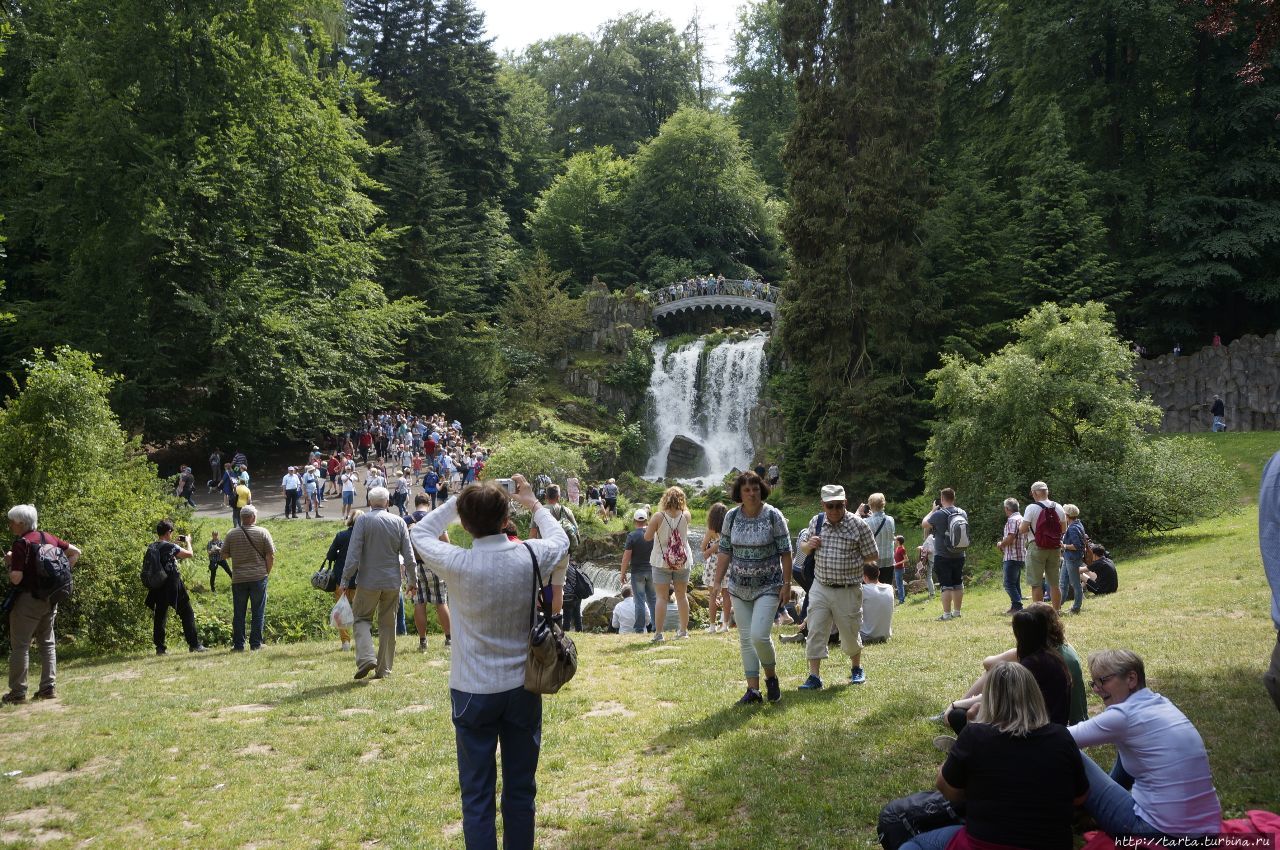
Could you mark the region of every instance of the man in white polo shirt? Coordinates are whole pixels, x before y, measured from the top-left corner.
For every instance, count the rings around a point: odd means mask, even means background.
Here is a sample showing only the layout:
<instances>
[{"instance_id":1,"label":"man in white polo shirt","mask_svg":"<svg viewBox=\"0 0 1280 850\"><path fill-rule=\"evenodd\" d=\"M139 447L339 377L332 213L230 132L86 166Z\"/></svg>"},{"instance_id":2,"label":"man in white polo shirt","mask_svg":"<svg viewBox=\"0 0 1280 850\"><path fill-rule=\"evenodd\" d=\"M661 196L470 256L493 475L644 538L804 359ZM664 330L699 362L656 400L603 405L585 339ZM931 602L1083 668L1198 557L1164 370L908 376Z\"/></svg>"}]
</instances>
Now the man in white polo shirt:
<instances>
[{"instance_id":1,"label":"man in white polo shirt","mask_svg":"<svg viewBox=\"0 0 1280 850\"><path fill-rule=\"evenodd\" d=\"M453 637L450 686L462 803L464 840L468 848L497 848L495 816L496 749L500 742L503 762L502 808L504 825L504 848L533 848L535 777L540 749L542 712L541 696L523 689L532 613L535 560L544 586L548 585L553 568L568 553L569 539L558 521L537 500L524 476L514 475L514 500L530 511L541 538L522 542L509 539L502 529L507 524L511 496L493 481L470 485L411 527L411 542L427 568L447 582L449 588ZM474 539L471 550L437 539L456 518Z\"/></svg>"}]
</instances>

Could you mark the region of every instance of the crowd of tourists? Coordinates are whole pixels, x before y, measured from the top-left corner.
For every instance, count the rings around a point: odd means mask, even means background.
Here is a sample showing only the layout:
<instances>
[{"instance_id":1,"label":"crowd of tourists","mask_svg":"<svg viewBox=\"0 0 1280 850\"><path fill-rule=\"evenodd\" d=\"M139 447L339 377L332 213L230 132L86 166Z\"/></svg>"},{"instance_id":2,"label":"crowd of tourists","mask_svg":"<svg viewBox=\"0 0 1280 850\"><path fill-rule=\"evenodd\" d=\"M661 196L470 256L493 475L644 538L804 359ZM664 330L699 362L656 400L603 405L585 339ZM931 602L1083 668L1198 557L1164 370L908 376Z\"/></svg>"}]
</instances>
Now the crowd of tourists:
<instances>
[{"instance_id":1,"label":"crowd of tourists","mask_svg":"<svg viewBox=\"0 0 1280 850\"><path fill-rule=\"evenodd\" d=\"M708 274L701 277L697 276L662 287L657 288L650 294L657 305L664 304L690 297L713 295L747 297L773 302L777 301L779 288L763 279L727 279L722 275L714 277Z\"/></svg>"},{"instance_id":2,"label":"crowd of tourists","mask_svg":"<svg viewBox=\"0 0 1280 850\"><path fill-rule=\"evenodd\" d=\"M1026 511L1008 499L1000 548L1011 602L1013 648L984 660L973 686L934 718L957 734L934 740L947 754L934 782L940 799L965 806L963 820L906 839L907 849L1071 848L1074 813L1081 805L1110 835L1181 836L1217 833L1222 816L1203 741L1190 720L1171 701L1148 688L1144 660L1129 649L1100 649L1088 655L1087 674L1058 614L1066 592L1081 603L1080 554L1089 543L1073 507L1052 502L1046 482L1035 482ZM367 488L368 512L352 509L330 550L336 623L344 606L354 627L355 679L392 676L402 590L412 593L420 635L424 633L425 605L434 605L453 649L449 679L467 847L495 847L496 747L502 746L504 845L533 847L535 778L541 743L542 697L526 688L531 604L544 606L557 622L564 618L576 522L553 482L539 488L517 474L508 481L477 483L443 499L419 492L409 515L383 482ZM679 641L689 637L687 591L696 557L710 569L712 632L736 623L745 689L738 706L777 702L783 697L772 629L785 616L803 623L807 672L800 691L823 689L822 666L836 641L848 659L849 685L866 685L863 646L889 640L894 603L903 602L904 541L878 492L852 510L844 486L829 483L820 489L821 509L793 540L786 516L768 502L772 483L755 471L739 474L731 489L732 507L713 505L698 556L693 553L687 497L681 487L668 487L655 510L636 509L620 567L633 603L632 631L663 642L666 593L676 593ZM46 579L69 571L81 554L75 545L40 530L35 507L19 504L7 514L15 542L4 556L11 584L9 704L26 701L29 645L42 648L39 700L55 697L56 663L54 628L58 598ZM208 545L211 588L219 568L228 571L234 592L233 652L261 649L268 580L275 564L275 543L251 502L238 506L238 524ZM169 607L177 610L190 651L203 652L176 561L194 557L190 542L163 519L143 563L157 653L165 655L164 620ZM946 487L922 524L947 622L962 616L963 569L972 530L954 492ZM462 437L460 427L426 420L419 448L412 418L392 416L360 462L398 461L397 448L423 454L423 470L436 470L441 456L483 460L485 449ZM1279 503L1280 453L1264 474L1263 509ZM374 430L366 424L340 438L331 455L353 464L348 452ZM1263 529L1268 575L1280 572L1275 529ZM1113 745L1117 758L1108 773L1081 750ZM521 541L513 524L513 504L531 515L529 538ZM456 521L472 537L470 548L450 543L446 529ZM1086 686L1101 700L1105 710L1089 719ZM1024 606L1018 584L1025 567L1033 603ZM885 810L908 818L913 802L908 797ZM793 583L806 591L793 618ZM248 474L243 456L229 465ZM1057 585L1044 586L1054 566ZM318 467L309 456L303 474Z\"/></svg>"}]
</instances>

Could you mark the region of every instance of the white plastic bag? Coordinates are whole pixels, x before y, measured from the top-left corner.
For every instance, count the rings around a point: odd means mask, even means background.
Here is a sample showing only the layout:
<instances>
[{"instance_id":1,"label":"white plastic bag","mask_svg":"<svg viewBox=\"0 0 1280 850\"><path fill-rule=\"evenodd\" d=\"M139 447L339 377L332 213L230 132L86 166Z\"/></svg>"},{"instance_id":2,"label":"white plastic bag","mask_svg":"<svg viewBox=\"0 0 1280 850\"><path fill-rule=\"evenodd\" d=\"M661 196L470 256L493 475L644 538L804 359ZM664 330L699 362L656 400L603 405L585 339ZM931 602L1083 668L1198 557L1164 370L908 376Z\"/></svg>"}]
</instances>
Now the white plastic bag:
<instances>
[{"instance_id":1,"label":"white plastic bag","mask_svg":"<svg viewBox=\"0 0 1280 850\"><path fill-rule=\"evenodd\" d=\"M354 622L354 614L350 602L345 594L335 605L332 610L330 616L330 623L336 629L346 629L351 628Z\"/></svg>"}]
</instances>

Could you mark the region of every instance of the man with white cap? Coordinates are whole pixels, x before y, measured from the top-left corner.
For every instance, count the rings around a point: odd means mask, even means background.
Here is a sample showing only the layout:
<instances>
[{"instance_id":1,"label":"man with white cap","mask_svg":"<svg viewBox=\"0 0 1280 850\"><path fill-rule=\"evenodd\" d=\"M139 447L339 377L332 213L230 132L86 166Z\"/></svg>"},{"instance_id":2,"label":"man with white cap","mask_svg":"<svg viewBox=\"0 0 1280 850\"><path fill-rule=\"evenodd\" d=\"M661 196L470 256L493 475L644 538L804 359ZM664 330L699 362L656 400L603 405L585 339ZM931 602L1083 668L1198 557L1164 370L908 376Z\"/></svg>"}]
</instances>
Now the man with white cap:
<instances>
[{"instance_id":1,"label":"man with white cap","mask_svg":"<svg viewBox=\"0 0 1280 850\"><path fill-rule=\"evenodd\" d=\"M284 517L289 518L297 518L302 484L301 477L297 474L296 467L290 465L282 481L285 497Z\"/></svg>"},{"instance_id":2,"label":"man with white cap","mask_svg":"<svg viewBox=\"0 0 1280 850\"><path fill-rule=\"evenodd\" d=\"M862 684L866 677L861 665L862 576L864 564L878 565L879 552L874 535L865 521L847 510L846 492L841 485L828 484L821 488L822 514L815 515L806 529L800 533L797 543L802 555L814 554L813 579L808 598L806 657L808 661L809 676L799 689L815 690L823 688L820 672L822 660L828 656L828 639L833 621L839 632L842 647L851 660L851 684Z\"/></svg>"},{"instance_id":3,"label":"man with white cap","mask_svg":"<svg viewBox=\"0 0 1280 850\"><path fill-rule=\"evenodd\" d=\"M633 594L634 615L633 624L634 632L638 634L654 628L654 612L657 601L650 558L654 542L645 540L644 534L649 518L648 509L642 507L634 512L633 518L635 527L626 538L620 569L620 586L628 585L628 570L631 574L630 584Z\"/></svg>"},{"instance_id":4,"label":"man with white cap","mask_svg":"<svg viewBox=\"0 0 1280 850\"><path fill-rule=\"evenodd\" d=\"M1048 485L1043 481L1036 481L1030 486L1031 500L1023 513L1020 529L1027 539L1025 564L1034 602L1043 601L1043 586L1046 575L1050 577L1049 584L1050 597L1055 610L1061 607L1062 594L1057 582L1052 580L1052 576L1058 571L1061 554L1061 541L1068 524L1064 508L1050 499Z\"/></svg>"}]
</instances>

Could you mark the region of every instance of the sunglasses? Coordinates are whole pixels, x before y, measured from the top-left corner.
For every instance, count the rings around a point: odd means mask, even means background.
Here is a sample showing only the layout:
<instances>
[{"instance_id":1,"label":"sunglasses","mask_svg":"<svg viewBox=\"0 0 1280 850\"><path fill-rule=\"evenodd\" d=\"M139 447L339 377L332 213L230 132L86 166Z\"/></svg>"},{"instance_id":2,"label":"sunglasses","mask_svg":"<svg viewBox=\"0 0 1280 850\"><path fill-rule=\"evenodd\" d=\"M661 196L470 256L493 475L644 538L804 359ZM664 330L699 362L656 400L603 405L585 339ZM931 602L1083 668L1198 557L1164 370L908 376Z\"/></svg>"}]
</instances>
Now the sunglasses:
<instances>
[{"instance_id":1,"label":"sunglasses","mask_svg":"<svg viewBox=\"0 0 1280 850\"><path fill-rule=\"evenodd\" d=\"M1088 684L1091 689L1096 690L1100 689L1109 679L1116 677L1119 673L1110 673L1095 680L1093 679L1089 680Z\"/></svg>"},{"instance_id":2,"label":"sunglasses","mask_svg":"<svg viewBox=\"0 0 1280 850\"><path fill-rule=\"evenodd\" d=\"M824 503L823 505L824 509L831 510L838 509L842 509L846 506L846 502L833 502L831 503Z\"/></svg>"}]
</instances>

